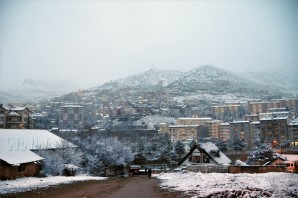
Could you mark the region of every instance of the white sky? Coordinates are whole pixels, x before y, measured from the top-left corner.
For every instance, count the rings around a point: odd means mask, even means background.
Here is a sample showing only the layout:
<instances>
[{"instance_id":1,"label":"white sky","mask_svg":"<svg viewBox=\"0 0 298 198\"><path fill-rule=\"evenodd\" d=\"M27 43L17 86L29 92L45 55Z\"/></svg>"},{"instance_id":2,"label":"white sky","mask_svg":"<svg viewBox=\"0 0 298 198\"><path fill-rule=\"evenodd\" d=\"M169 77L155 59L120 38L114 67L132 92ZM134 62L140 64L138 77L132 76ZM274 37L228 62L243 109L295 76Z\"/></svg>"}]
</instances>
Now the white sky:
<instances>
[{"instance_id":1,"label":"white sky","mask_svg":"<svg viewBox=\"0 0 298 198\"><path fill-rule=\"evenodd\" d=\"M85 85L97 84L124 77L153 68L187 71L203 64L207 64L236 71L254 70L298 65L298 21L298 1L293 0L281 1L272 0L208 1L130 1L60 0L0 0L0 88L12 83L19 84L25 79L34 79L53 80L62 79L74 81L78 84Z\"/></svg>"}]
</instances>

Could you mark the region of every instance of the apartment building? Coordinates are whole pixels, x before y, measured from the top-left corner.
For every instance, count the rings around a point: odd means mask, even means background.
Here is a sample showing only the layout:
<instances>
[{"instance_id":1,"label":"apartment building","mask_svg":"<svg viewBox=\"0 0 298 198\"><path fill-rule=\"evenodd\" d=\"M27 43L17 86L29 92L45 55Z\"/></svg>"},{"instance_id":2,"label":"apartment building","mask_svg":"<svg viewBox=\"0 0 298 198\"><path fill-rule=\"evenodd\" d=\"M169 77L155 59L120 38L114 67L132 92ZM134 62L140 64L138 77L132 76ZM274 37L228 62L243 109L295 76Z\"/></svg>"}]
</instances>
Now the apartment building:
<instances>
[{"instance_id":1,"label":"apartment building","mask_svg":"<svg viewBox=\"0 0 298 198\"><path fill-rule=\"evenodd\" d=\"M59 128L62 129L77 129L83 127L83 107L79 105L65 105L60 107L59 118Z\"/></svg>"},{"instance_id":2,"label":"apartment building","mask_svg":"<svg viewBox=\"0 0 298 198\"><path fill-rule=\"evenodd\" d=\"M230 122L230 138L231 142L238 138L242 139L248 146L249 144L249 138L250 128L249 121L232 121L234 122Z\"/></svg>"},{"instance_id":3,"label":"apartment building","mask_svg":"<svg viewBox=\"0 0 298 198\"><path fill-rule=\"evenodd\" d=\"M269 108L272 108L272 103L270 102L250 102L249 100L248 105L248 112L249 114L253 114L266 113Z\"/></svg>"},{"instance_id":4,"label":"apartment building","mask_svg":"<svg viewBox=\"0 0 298 198\"><path fill-rule=\"evenodd\" d=\"M260 119L260 127L261 131L260 135L261 141L270 143L274 141L274 140L280 142L289 138L288 131L288 127L289 119L286 115L286 117L272 117Z\"/></svg>"},{"instance_id":5,"label":"apartment building","mask_svg":"<svg viewBox=\"0 0 298 198\"><path fill-rule=\"evenodd\" d=\"M268 109L274 108L275 109L285 108L291 110L298 111L298 98L292 98L288 99L273 99L270 101L265 101L267 102L262 101L254 102L248 102L248 113L265 113L269 110Z\"/></svg>"},{"instance_id":6,"label":"apartment building","mask_svg":"<svg viewBox=\"0 0 298 198\"><path fill-rule=\"evenodd\" d=\"M179 125L206 125L207 123L212 121L212 118L210 117L204 117L200 118L197 117L193 118L179 118L176 120L176 124Z\"/></svg>"},{"instance_id":7,"label":"apartment building","mask_svg":"<svg viewBox=\"0 0 298 198\"><path fill-rule=\"evenodd\" d=\"M225 123L221 123L219 126L219 139L223 141L228 141L230 138L230 124L226 122Z\"/></svg>"},{"instance_id":8,"label":"apartment building","mask_svg":"<svg viewBox=\"0 0 298 198\"><path fill-rule=\"evenodd\" d=\"M291 142L291 146L298 146L298 120L297 118L293 120L288 124L288 129L289 139Z\"/></svg>"},{"instance_id":9,"label":"apartment building","mask_svg":"<svg viewBox=\"0 0 298 198\"><path fill-rule=\"evenodd\" d=\"M217 117L224 115L224 113L229 112L233 114L237 114L238 110L240 109L240 105L238 104L228 104L226 105L213 106L212 108L213 112L213 114L216 118Z\"/></svg>"},{"instance_id":10,"label":"apartment building","mask_svg":"<svg viewBox=\"0 0 298 198\"><path fill-rule=\"evenodd\" d=\"M29 128L30 126L30 112L28 108L27 107L7 106L2 106L4 105L0 106L0 128L12 129Z\"/></svg>"},{"instance_id":11,"label":"apartment building","mask_svg":"<svg viewBox=\"0 0 298 198\"><path fill-rule=\"evenodd\" d=\"M261 141L260 136L260 132L261 134L260 127L260 121L252 121L254 122L250 122L250 131L249 135L248 148L250 148L256 146L256 143Z\"/></svg>"},{"instance_id":12,"label":"apartment building","mask_svg":"<svg viewBox=\"0 0 298 198\"><path fill-rule=\"evenodd\" d=\"M220 137L220 124L224 122L221 120L212 120L212 121L207 123L209 133L209 137L213 139L218 140Z\"/></svg>"},{"instance_id":13,"label":"apartment building","mask_svg":"<svg viewBox=\"0 0 298 198\"><path fill-rule=\"evenodd\" d=\"M174 143L178 141L179 140L183 141L191 139L197 140L198 138L198 131L199 125L171 125L169 126L165 124L160 124L160 133L169 133L171 140Z\"/></svg>"}]
</instances>

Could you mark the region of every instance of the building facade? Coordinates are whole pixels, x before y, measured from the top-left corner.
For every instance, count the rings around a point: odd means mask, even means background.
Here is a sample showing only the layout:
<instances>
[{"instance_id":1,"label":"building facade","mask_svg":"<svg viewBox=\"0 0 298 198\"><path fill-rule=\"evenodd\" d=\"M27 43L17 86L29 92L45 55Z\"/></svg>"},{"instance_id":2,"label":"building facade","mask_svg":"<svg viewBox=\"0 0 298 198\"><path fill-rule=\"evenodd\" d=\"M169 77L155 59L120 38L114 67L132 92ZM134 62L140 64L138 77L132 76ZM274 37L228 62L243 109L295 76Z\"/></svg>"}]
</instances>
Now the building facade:
<instances>
[{"instance_id":1,"label":"building facade","mask_svg":"<svg viewBox=\"0 0 298 198\"><path fill-rule=\"evenodd\" d=\"M242 140L248 145L249 143L249 136L250 130L249 121L232 121L234 122L230 122L230 140L232 143L235 139L239 139L238 138Z\"/></svg>"},{"instance_id":2,"label":"building facade","mask_svg":"<svg viewBox=\"0 0 298 198\"><path fill-rule=\"evenodd\" d=\"M287 117L273 117L269 118L264 118L260 120L260 127L261 131L260 135L262 143L263 142L271 143L274 141L281 142L289 138L288 133L288 128L289 118Z\"/></svg>"},{"instance_id":3,"label":"building facade","mask_svg":"<svg viewBox=\"0 0 298 198\"><path fill-rule=\"evenodd\" d=\"M30 112L28 108L27 107L7 106L0 106L0 128L13 129L30 128Z\"/></svg>"},{"instance_id":4,"label":"building facade","mask_svg":"<svg viewBox=\"0 0 298 198\"><path fill-rule=\"evenodd\" d=\"M82 128L83 126L83 107L79 105L65 105L60 107L59 118L59 128L62 129L75 129Z\"/></svg>"},{"instance_id":5,"label":"building facade","mask_svg":"<svg viewBox=\"0 0 298 198\"><path fill-rule=\"evenodd\" d=\"M224 121L220 120L214 120L212 121L207 123L208 126L209 136L211 139L218 140L220 137L220 124Z\"/></svg>"},{"instance_id":6,"label":"building facade","mask_svg":"<svg viewBox=\"0 0 298 198\"><path fill-rule=\"evenodd\" d=\"M291 142L291 146L298 146L298 119L295 119L291 121L288 125L288 129L289 139Z\"/></svg>"},{"instance_id":7,"label":"building facade","mask_svg":"<svg viewBox=\"0 0 298 198\"><path fill-rule=\"evenodd\" d=\"M196 118L178 118L176 122L177 125L206 125L207 123L212 121L212 118L208 117L199 118L195 117Z\"/></svg>"},{"instance_id":8,"label":"building facade","mask_svg":"<svg viewBox=\"0 0 298 198\"><path fill-rule=\"evenodd\" d=\"M229 140L230 138L230 124L226 122L225 123L221 123L219 127L219 137L221 141L225 141L225 142Z\"/></svg>"}]
</instances>

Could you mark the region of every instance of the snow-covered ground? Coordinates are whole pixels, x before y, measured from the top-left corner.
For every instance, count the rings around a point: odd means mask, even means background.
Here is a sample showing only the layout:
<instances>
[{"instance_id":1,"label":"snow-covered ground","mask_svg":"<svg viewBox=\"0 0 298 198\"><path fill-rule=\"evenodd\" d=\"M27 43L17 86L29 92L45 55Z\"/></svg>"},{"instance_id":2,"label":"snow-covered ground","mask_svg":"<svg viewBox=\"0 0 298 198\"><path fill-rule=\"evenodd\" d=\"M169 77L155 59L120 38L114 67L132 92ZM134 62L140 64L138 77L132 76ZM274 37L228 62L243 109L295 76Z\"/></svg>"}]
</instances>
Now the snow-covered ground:
<instances>
[{"instance_id":1,"label":"snow-covered ground","mask_svg":"<svg viewBox=\"0 0 298 198\"><path fill-rule=\"evenodd\" d=\"M14 180L0 181L0 195L3 194L21 192L29 191L34 189L47 187L55 185L70 183L78 181L97 180L103 180L107 178L103 177L94 177L90 176L80 175L81 176L69 177L60 176L50 177L41 178L33 177L21 178Z\"/></svg>"},{"instance_id":2,"label":"snow-covered ground","mask_svg":"<svg viewBox=\"0 0 298 198\"><path fill-rule=\"evenodd\" d=\"M252 174L246 174L248 173L240 174L216 173L198 173L183 171L185 172L173 173L166 173L160 174L157 178L161 180L161 188L175 191L179 191L191 197L241 197L245 198L252 197L298 197L298 175L293 173L274 173Z\"/></svg>"},{"instance_id":3,"label":"snow-covered ground","mask_svg":"<svg viewBox=\"0 0 298 198\"><path fill-rule=\"evenodd\" d=\"M244 198L259 197L270 197L275 198L284 197L298 197L298 175L293 173L275 173L253 174L239 174L217 173L198 173L183 171L185 172L173 173L162 173L158 175L152 175L159 179L161 188L173 191L178 191L190 197L240 197ZM37 178L33 177L29 178L20 178L16 180L0 181L0 194L4 194L11 193L29 191L34 189L48 187L54 185L64 184L77 181L98 180L104 180L104 177L78 176L72 177L54 176L56 177Z\"/></svg>"}]
</instances>

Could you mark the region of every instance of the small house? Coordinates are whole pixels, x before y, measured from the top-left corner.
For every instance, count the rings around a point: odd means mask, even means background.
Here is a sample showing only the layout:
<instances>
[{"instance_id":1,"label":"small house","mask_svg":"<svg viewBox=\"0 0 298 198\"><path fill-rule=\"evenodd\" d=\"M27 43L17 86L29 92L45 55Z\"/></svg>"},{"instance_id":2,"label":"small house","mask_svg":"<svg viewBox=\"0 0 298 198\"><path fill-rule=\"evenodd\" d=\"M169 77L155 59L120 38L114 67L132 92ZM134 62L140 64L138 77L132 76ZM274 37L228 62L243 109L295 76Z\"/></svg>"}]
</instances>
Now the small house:
<instances>
[{"instance_id":1,"label":"small house","mask_svg":"<svg viewBox=\"0 0 298 198\"><path fill-rule=\"evenodd\" d=\"M192 147L188 153L178 162L178 166L186 167L188 171L189 170L196 171L201 171L202 167L210 169L218 169L218 167L225 169L224 172L226 172L227 166L226 168L224 167L228 165L232 162L231 161L225 154L221 152L215 144L211 142L207 142L205 143L201 143Z\"/></svg>"},{"instance_id":2,"label":"small house","mask_svg":"<svg viewBox=\"0 0 298 198\"><path fill-rule=\"evenodd\" d=\"M45 159L33 152L34 151L42 149L54 149L61 148L61 144L66 142L72 147L76 147L76 146L46 130L17 129L0 129L0 176L1 180L11 179L15 179L19 177L23 177L38 176L41 169L41 162Z\"/></svg>"}]
</instances>

